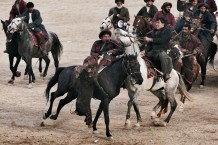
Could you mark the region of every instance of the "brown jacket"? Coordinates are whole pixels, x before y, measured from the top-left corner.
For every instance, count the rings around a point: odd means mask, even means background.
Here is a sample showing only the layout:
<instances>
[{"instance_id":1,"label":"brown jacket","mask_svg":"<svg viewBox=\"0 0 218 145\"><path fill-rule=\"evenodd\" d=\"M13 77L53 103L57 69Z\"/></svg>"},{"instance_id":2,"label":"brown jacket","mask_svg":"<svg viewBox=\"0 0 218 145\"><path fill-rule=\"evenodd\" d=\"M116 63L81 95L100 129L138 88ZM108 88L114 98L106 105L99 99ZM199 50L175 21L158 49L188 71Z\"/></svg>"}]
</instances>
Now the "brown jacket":
<instances>
[{"instance_id":1,"label":"brown jacket","mask_svg":"<svg viewBox=\"0 0 218 145\"><path fill-rule=\"evenodd\" d=\"M26 2L22 0L21 1L19 4L19 11L16 6L16 0L13 6L12 7L11 11L10 12L9 21L10 21L16 17L16 16L20 16L27 10L26 6Z\"/></svg>"}]
</instances>

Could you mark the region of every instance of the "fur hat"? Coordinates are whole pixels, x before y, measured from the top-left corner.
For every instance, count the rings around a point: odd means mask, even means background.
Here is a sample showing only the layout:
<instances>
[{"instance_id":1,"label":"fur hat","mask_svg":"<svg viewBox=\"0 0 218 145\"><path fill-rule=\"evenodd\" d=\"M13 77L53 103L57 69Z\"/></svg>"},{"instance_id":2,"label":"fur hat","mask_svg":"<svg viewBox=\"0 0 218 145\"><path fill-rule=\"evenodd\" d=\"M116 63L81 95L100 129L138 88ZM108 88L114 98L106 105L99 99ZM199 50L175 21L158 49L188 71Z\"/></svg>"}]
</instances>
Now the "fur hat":
<instances>
[{"instance_id":1,"label":"fur hat","mask_svg":"<svg viewBox=\"0 0 218 145\"><path fill-rule=\"evenodd\" d=\"M111 35L111 31L107 30L104 30L100 32L99 35L100 40L103 36L103 35L108 34L110 37Z\"/></svg>"},{"instance_id":2,"label":"fur hat","mask_svg":"<svg viewBox=\"0 0 218 145\"><path fill-rule=\"evenodd\" d=\"M156 0L144 0L145 4L146 3L149 1L155 2L154 1Z\"/></svg>"},{"instance_id":3,"label":"fur hat","mask_svg":"<svg viewBox=\"0 0 218 145\"><path fill-rule=\"evenodd\" d=\"M115 4L116 3L119 1L121 1L124 5L125 0L115 0Z\"/></svg>"},{"instance_id":4,"label":"fur hat","mask_svg":"<svg viewBox=\"0 0 218 145\"><path fill-rule=\"evenodd\" d=\"M35 5L31 2L28 2L26 5L27 8L33 8L34 6Z\"/></svg>"},{"instance_id":5,"label":"fur hat","mask_svg":"<svg viewBox=\"0 0 218 145\"><path fill-rule=\"evenodd\" d=\"M201 7L205 7L207 10L209 8L208 4L204 3L200 3L197 8L200 9Z\"/></svg>"},{"instance_id":6,"label":"fur hat","mask_svg":"<svg viewBox=\"0 0 218 145\"><path fill-rule=\"evenodd\" d=\"M163 3L163 5L161 7L161 9L163 9L167 6L168 6L172 7L172 3L168 2L167 2Z\"/></svg>"}]
</instances>

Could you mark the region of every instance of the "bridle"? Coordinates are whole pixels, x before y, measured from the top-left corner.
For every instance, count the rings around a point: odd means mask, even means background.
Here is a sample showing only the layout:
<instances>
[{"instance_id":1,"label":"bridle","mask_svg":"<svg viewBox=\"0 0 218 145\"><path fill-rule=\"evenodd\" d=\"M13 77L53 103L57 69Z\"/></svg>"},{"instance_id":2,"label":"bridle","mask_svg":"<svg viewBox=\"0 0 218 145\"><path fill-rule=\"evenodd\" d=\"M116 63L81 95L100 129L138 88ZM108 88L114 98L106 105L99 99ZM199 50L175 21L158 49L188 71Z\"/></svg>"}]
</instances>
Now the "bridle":
<instances>
[{"instance_id":1,"label":"bridle","mask_svg":"<svg viewBox=\"0 0 218 145\"><path fill-rule=\"evenodd\" d=\"M111 29L113 27L112 23L112 19L109 25L108 23L107 23L103 21L101 24L101 25L105 24L106 25L106 29ZM107 17L106 17L105 20L109 18Z\"/></svg>"},{"instance_id":2,"label":"bridle","mask_svg":"<svg viewBox=\"0 0 218 145\"><path fill-rule=\"evenodd\" d=\"M135 22L134 23L134 27L136 34L138 29L138 32L139 36L146 36L147 35L151 33L152 31L152 30L146 33L144 33L146 29L146 27L144 31L142 26L141 28L139 24L141 24L139 23L143 21L145 24L143 25L148 24L146 20L147 19L140 16L136 16L136 19L139 19ZM148 27L147 30L149 30ZM140 37L142 38L144 37Z\"/></svg>"},{"instance_id":3,"label":"bridle","mask_svg":"<svg viewBox=\"0 0 218 145\"><path fill-rule=\"evenodd\" d=\"M134 65L140 65L136 63L138 62L136 61L135 59L134 64L130 64L132 63L128 60L126 61L124 61L126 58L127 57L129 56L125 56L123 60L122 63L122 65L123 71L128 75L126 76L132 79L134 78L132 76L136 74L141 74L140 70L139 72L133 72L132 65L136 66ZM126 65L125 63L126 62Z\"/></svg>"}]
</instances>

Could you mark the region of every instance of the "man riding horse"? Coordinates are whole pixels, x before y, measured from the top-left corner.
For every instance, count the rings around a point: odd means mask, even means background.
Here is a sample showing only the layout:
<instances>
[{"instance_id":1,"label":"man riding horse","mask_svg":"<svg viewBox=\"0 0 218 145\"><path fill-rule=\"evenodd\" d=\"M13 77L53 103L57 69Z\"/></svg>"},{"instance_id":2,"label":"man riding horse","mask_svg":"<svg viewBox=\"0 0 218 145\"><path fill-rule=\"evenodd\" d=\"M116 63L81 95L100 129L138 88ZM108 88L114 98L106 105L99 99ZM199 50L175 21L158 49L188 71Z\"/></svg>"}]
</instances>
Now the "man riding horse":
<instances>
[{"instance_id":1,"label":"man riding horse","mask_svg":"<svg viewBox=\"0 0 218 145\"><path fill-rule=\"evenodd\" d=\"M163 72L163 76L165 83L170 77L170 75L169 75L172 70L173 67L171 58L167 55L166 51L168 47L170 39L171 39L171 30L168 26L167 28L167 23L166 19L161 17L156 20L156 24L155 28L157 28L152 32L151 37L152 38L146 37L144 37L145 44L146 42L147 44L147 51L146 53L149 58L154 62L157 64L160 63L161 67L161 71Z\"/></svg>"},{"instance_id":2,"label":"man riding horse","mask_svg":"<svg viewBox=\"0 0 218 145\"><path fill-rule=\"evenodd\" d=\"M123 54L123 47L114 40L111 39L111 32L108 30L104 30L99 33L99 38L100 40L95 41L91 49L90 56L87 57L84 61L82 66L77 67L77 69L76 73L79 75L82 71L82 70L86 68L90 65L97 64L100 58L100 66L107 66L114 62L116 60L116 56L119 55Z\"/></svg>"},{"instance_id":3,"label":"man riding horse","mask_svg":"<svg viewBox=\"0 0 218 145\"><path fill-rule=\"evenodd\" d=\"M144 16L149 22L152 21L153 18L156 12L158 12L158 11L157 7L153 4L155 0L144 0L144 1L146 4L146 6L142 7L137 14L137 16Z\"/></svg>"},{"instance_id":4,"label":"man riding horse","mask_svg":"<svg viewBox=\"0 0 218 145\"><path fill-rule=\"evenodd\" d=\"M198 62L198 63L202 65L201 63L206 61L201 61L201 59L205 59L203 53L202 55L203 46L199 39L195 35L191 34L191 27L189 24L185 24L183 27L182 32L172 39L171 41L176 41L178 42L182 49L181 50L185 56L182 60L182 62L174 62L178 64L176 65L183 66L177 71L181 71L185 78L186 82L190 83L190 85L193 81L193 75L199 72L195 72L193 73L195 65L196 65L196 58Z\"/></svg>"},{"instance_id":5,"label":"man riding horse","mask_svg":"<svg viewBox=\"0 0 218 145\"><path fill-rule=\"evenodd\" d=\"M202 29L200 30L199 37L204 46L205 47L209 46L210 43L213 39L213 35L215 31L216 27L216 21L214 17L212 15L208 10L209 6L207 4L203 3L201 3L200 5L199 3L198 9L193 15L193 19L196 18L200 18L201 22L201 25Z\"/></svg>"},{"instance_id":6,"label":"man riding horse","mask_svg":"<svg viewBox=\"0 0 218 145\"><path fill-rule=\"evenodd\" d=\"M12 7L10 12L9 15L10 15L9 18L8 23L10 23L16 16L20 16L27 10L26 6L26 2L23 0L16 0ZM6 46L6 50L2 51L5 53L8 53L7 47Z\"/></svg>"},{"instance_id":7,"label":"man riding horse","mask_svg":"<svg viewBox=\"0 0 218 145\"><path fill-rule=\"evenodd\" d=\"M43 24L42 23L43 20L42 20L39 10L35 9L34 8L34 4L32 2L28 2L26 6L28 11L24 12L23 16L25 16L25 20L23 20L27 23L29 27L35 35L36 36L41 49L44 54L47 55L47 50L45 48L45 44L48 40L48 34Z\"/></svg>"},{"instance_id":8,"label":"man riding horse","mask_svg":"<svg viewBox=\"0 0 218 145\"><path fill-rule=\"evenodd\" d=\"M115 2L117 5L117 6L110 9L109 12L108 16L109 16L113 15L113 19L111 20L113 20L113 24L115 29L118 28L118 21L123 20L121 21L128 23L129 25L130 15L129 17L129 12L127 8L123 6L124 2L124 0L115 0Z\"/></svg>"}]
</instances>

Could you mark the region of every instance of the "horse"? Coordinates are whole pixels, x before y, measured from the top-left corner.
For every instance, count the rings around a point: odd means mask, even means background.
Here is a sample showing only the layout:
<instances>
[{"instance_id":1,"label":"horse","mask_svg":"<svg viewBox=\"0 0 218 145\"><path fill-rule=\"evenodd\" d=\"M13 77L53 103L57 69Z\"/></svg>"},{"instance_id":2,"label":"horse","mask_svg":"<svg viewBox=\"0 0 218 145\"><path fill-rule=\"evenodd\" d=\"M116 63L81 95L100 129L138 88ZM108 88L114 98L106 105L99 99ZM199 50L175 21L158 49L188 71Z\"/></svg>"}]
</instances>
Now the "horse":
<instances>
[{"instance_id":1,"label":"horse","mask_svg":"<svg viewBox=\"0 0 218 145\"><path fill-rule=\"evenodd\" d=\"M18 33L16 33L12 36L12 40L11 42L7 42L6 44L6 48L8 52L9 58L9 67L12 73L12 77L11 78L8 82L9 86L10 85L14 84L15 77L19 77L21 73L18 71L17 70L19 64L21 59L21 57L18 52L18 44L17 39ZM1 19L1 21L5 35L7 32L7 26L9 25L9 21L2 21ZM16 59L16 61L14 65L13 64L14 56Z\"/></svg>"},{"instance_id":2,"label":"horse","mask_svg":"<svg viewBox=\"0 0 218 145\"><path fill-rule=\"evenodd\" d=\"M213 65L213 63L217 49L217 44L208 39L207 35L206 35L208 31L207 29L202 27L201 20L198 18L194 18L192 19L191 28L192 34L193 34L199 38L204 47L204 48L202 52L201 57L198 57L197 60L201 68L201 77L202 79L200 84L200 88L203 88L205 83L206 76L206 72L207 62L208 62ZM200 33L201 30L204 33Z\"/></svg>"},{"instance_id":3,"label":"horse","mask_svg":"<svg viewBox=\"0 0 218 145\"><path fill-rule=\"evenodd\" d=\"M140 126L139 122L141 122L141 118L137 103L135 98L136 98L139 93L139 91L143 89L149 91L159 98L159 102L157 104L152 110L151 115L152 119L154 119L154 125L157 125L166 126L169 122L177 106L177 101L176 103L175 94L178 87L179 89L181 94L183 95L190 100L192 100L192 98L190 94L186 91L185 85L181 76L176 70L172 69L171 73L170 74L170 79L165 83L164 83L162 78L156 78L158 77L149 73L149 69L145 61L140 57L142 56L138 56L137 58L140 64L140 69L144 80L142 86L136 86L133 84L129 83L125 84L127 88L129 96L131 96L131 98L128 103L128 108L126 118L126 125L128 126L130 123L130 110L133 104L136 113L137 119L137 126ZM137 39L134 35L130 35L126 32L120 29L115 29L115 34L117 38L121 41L125 48L125 53L127 54L138 53L140 52L139 47L139 43ZM171 108L170 112L163 122L158 119L160 118L156 118L161 116L162 110L165 114L167 112L168 100L171 104ZM157 114L156 115L156 110L161 106L161 111Z\"/></svg>"},{"instance_id":4,"label":"horse","mask_svg":"<svg viewBox=\"0 0 218 145\"><path fill-rule=\"evenodd\" d=\"M14 83L15 77L20 77L21 73L22 72L17 71L18 66L20 62L21 58L20 54L18 52L18 33L14 33L13 37L12 35L12 40L10 42L6 42L6 50L8 51L9 59L9 66L12 73L12 77L11 78L8 82L8 85L13 85ZM5 35L7 36L7 28L10 23L7 19L6 21L1 20L1 21ZM41 76L43 76L42 71L42 58L39 58L39 71ZM24 77L25 76L27 76L27 69L25 69ZM14 65L13 66L14 58L15 56L16 60L16 61Z\"/></svg>"},{"instance_id":5,"label":"horse","mask_svg":"<svg viewBox=\"0 0 218 145\"><path fill-rule=\"evenodd\" d=\"M29 83L27 87L30 88L32 88L32 82L36 81L35 80L35 76L32 69L32 59L33 57L38 58L42 58L45 60L46 64L45 69L43 73L43 77L45 77L47 74L48 68L50 61L50 60L47 55L44 54L40 48L36 47L32 38L32 33L30 29L29 29L27 25L24 21L24 17L18 17L14 19L13 19L11 23L8 26L8 33L11 35L15 33L16 31L19 35L18 40L18 52L26 63L27 65L27 70L29 77ZM59 57L63 50L63 47L58 37L55 33L51 32L48 32L49 38L48 42L46 45L46 49L49 53L50 50L52 54L54 59L54 63L56 68L57 69L59 65Z\"/></svg>"},{"instance_id":6,"label":"horse","mask_svg":"<svg viewBox=\"0 0 218 145\"><path fill-rule=\"evenodd\" d=\"M98 75L99 76L95 79L93 97L102 101L100 104L93 123L93 132L97 133L97 128L96 126L98 119L103 109L106 128L106 135L109 139L113 139L109 129L109 111L108 109L110 101L120 93L120 89L123 85L126 78L130 77L132 83L141 84L143 80L140 71L140 66L137 60L137 56L133 55L129 56L125 55L119 58L112 64L103 69ZM81 91L75 89L75 83L78 79L77 80L74 71L75 67L69 67L65 68L59 68L49 82L48 82L46 90L46 96L48 100L49 94L51 88L58 82L58 87L56 91L51 93L50 100L50 105L48 111L45 113L43 118L45 119L49 117L49 115L51 119L57 119L58 116L62 107L76 98L83 101L77 102L76 109L79 114L86 114L90 111L88 109L85 111L81 111L86 105L90 103L91 98L84 96L80 95L80 97L86 97L82 99L78 98L78 91ZM60 101L56 112L54 115L50 116L52 111L52 106L55 99L56 98L63 95L68 92L68 94L65 98ZM89 87L88 85L85 89ZM91 93L93 92L89 92L89 94ZM83 90L86 91L88 90Z\"/></svg>"},{"instance_id":7,"label":"horse","mask_svg":"<svg viewBox=\"0 0 218 145\"><path fill-rule=\"evenodd\" d=\"M199 73L200 67L196 60L195 56L193 54L189 54L185 55L184 54L181 50L181 46L180 46L178 41L172 41L174 42L170 42L170 47L168 53L168 55L172 58L173 66L174 69L181 73L182 76L186 86L187 91L189 91L192 87L193 84L197 78ZM182 94L180 101L184 104L185 102L185 98ZM194 63L193 65L190 59L195 59ZM180 107L182 107L181 105ZM189 58L190 57L192 58Z\"/></svg>"}]
</instances>

